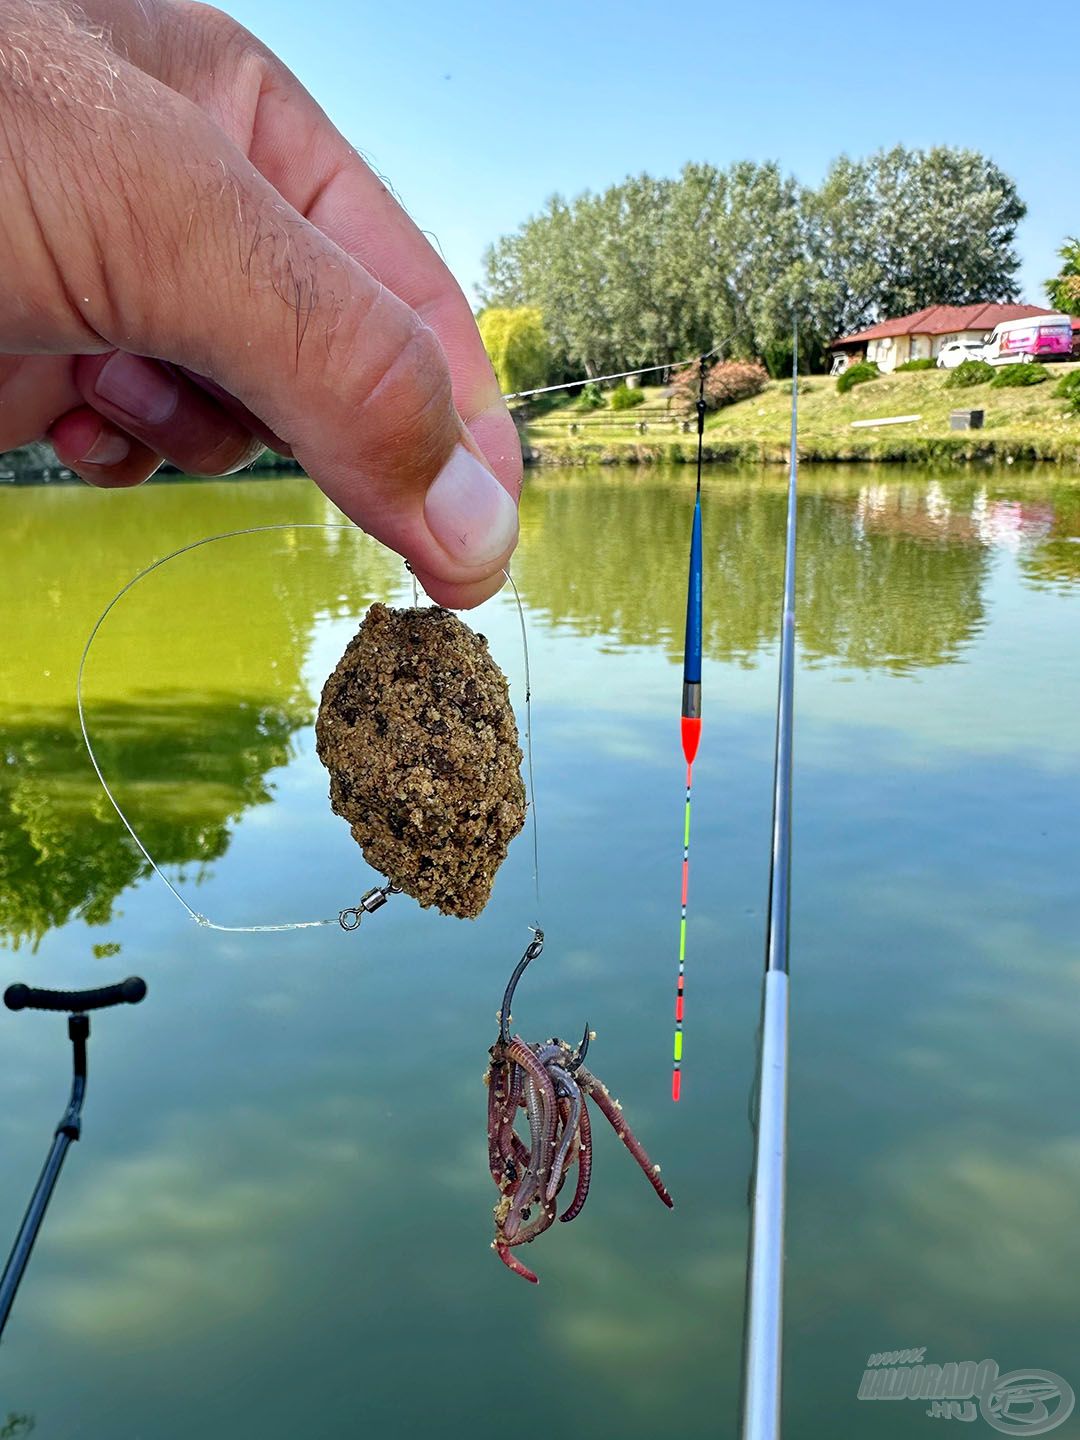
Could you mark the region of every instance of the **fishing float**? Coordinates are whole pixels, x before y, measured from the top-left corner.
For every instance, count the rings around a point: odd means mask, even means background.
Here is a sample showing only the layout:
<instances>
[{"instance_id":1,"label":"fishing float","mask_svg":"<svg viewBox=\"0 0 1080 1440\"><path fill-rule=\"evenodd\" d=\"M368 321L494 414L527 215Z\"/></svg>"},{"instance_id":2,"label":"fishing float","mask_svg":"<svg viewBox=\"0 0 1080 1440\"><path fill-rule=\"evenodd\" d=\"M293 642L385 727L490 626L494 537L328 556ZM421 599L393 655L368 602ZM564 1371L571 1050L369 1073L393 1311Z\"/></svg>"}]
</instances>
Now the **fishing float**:
<instances>
[{"instance_id":1,"label":"fishing float","mask_svg":"<svg viewBox=\"0 0 1080 1440\"><path fill-rule=\"evenodd\" d=\"M702 534L701 491L705 405L705 382L707 355L699 358L699 392L696 405L698 438L696 491L691 531L684 654L681 718L681 743L686 766L686 780L677 981L675 1004L675 1028L673 1049L672 1100L677 1103L681 1094L681 1070L683 1046L684 992L689 874L689 858L693 769L700 742L702 693Z\"/></svg>"},{"instance_id":2,"label":"fishing float","mask_svg":"<svg viewBox=\"0 0 1080 1440\"><path fill-rule=\"evenodd\" d=\"M793 347L791 428L779 677L775 745L768 911L754 1127L755 1141L752 1180L742 1387L742 1440L778 1440L781 1433L783 1310L788 1064L788 1006L794 672L798 390L798 328L795 324Z\"/></svg>"}]
</instances>

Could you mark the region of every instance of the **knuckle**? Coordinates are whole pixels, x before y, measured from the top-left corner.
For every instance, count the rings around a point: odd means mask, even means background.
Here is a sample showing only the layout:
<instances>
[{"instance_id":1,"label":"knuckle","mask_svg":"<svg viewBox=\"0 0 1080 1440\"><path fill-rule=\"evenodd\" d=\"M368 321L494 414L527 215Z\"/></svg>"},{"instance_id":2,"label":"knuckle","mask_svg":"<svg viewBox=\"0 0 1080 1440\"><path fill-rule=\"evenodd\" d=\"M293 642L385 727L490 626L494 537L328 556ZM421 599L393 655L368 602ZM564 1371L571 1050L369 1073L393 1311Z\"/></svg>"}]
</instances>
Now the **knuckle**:
<instances>
[{"instance_id":1,"label":"knuckle","mask_svg":"<svg viewBox=\"0 0 1080 1440\"><path fill-rule=\"evenodd\" d=\"M253 61L262 69L280 64L269 49L250 31L226 12L201 0L181 0L178 11L186 47L203 57L207 64L223 61L237 64Z\"/></svg>"},{"instance_id":2,"label":"knuckle","mask_svg":"<svg viewBox=\"0 0 1080 1440\"><path fill-rule=\"evenodd\" d=\"M356 410L357 424L368 452L376 452L381 460L391 463L395 470L414 473L426 479L444 461L457 424L454 408L451 379L444 352L433 332L416 321L395 348L392 356L379 373L368 379L367 389Z\"/></svg>"}]
</instances>

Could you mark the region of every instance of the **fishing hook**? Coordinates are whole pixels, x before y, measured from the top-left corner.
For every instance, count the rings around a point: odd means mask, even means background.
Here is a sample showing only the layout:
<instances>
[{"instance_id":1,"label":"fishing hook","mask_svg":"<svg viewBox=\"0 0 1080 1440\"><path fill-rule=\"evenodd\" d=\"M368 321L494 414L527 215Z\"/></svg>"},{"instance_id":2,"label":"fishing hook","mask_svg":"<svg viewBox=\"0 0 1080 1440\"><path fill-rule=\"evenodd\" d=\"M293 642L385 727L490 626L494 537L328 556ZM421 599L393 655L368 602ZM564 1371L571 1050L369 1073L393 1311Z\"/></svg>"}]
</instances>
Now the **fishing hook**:
<instances>
[{"instance_id":1,"label":"fishing hook","mask_svg":"<svg viewBox=\"0 0 1080 1440\"><path fill-rule=\"evenodd\" d=\"M538 928L535 932L535 939L529 944L511 976L505 991L499 1016L500 1026L500 1041L505 1046L510 1044L511 1038L509 1027L512 999L518 983L527 966L542 952L544 945L544 932Z\"/></svg>"}]
</instances>

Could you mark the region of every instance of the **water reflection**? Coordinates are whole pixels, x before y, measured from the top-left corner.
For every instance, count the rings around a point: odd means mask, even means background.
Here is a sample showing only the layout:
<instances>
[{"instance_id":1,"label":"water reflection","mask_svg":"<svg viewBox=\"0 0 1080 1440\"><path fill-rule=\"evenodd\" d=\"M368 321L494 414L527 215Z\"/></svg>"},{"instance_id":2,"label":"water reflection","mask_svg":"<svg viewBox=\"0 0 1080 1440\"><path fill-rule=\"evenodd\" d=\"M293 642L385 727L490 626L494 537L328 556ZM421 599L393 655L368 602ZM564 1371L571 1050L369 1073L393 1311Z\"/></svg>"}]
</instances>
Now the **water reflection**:
<instances>
[{"instance_id":1,"label":"water reflection","mask_svg":"<svg viewBox=\"0 0 1080 1440\"><path fill-rule=\"evenodd\" d=\"M291 530L246 537L193 551L141 581L108 618L88 662L85 695L89 728L104 772L157 863L200 870L225 855L238 817L272 798L271 772L287 764L294 752L291 737L311 720L313 697L303 671L318 618L353 613L390 592L401 574L395 559L352 532ZM119 823L86 758L74 704L74 680L81 648L92 622L119 585L176 543L247 524L314 523L339 518L308 484L242 482L230 487L170 486L138 496L138 505L119 510L84 492L28 489L1 497L11 549L0 577L0 603L11 633L0 667L0 941L17 948L74 919L101 926L112 918L116 898L150 868Z\"/></svg>"},{"instance_id":2,"label":"water reflection","mask_svg":"<svg viewBox=\"0 0 1080 1440\"><path fill-rule=\"evenodd\" d=\"M89 720L104 768L158 863L200 871L224 856L240 815L272 799L271 773L289 763L295 734L310 721L314 695L304 669L319 618L358 613L369 600L390 596L401 578L397 559L353 534L300 530L238 539L192 552L141 583L108 621L88 669ZM146 862L123 832L86 762L73 706L73 681L83 637L116 586L173 545L231 528L338 518L309 484L275 481L211 487L167 486L130 497L97 497L78 490L21 490L0 496L9 556L0 577L0 602L10 626L0 669L0 940L17 948L76 918L97 926L110 921L118 895L146 874ZM1010 491L971 477L893 480L853 469L839 474L808 471L801 480L799 573L800 641L808 662L904 673L957 660L985 620L984 592L994 547L1012 549L1028 582L1057 587L1080 579L1080 500L1074 487L1018 477ZM673 660L682 655L681 569L691 491L686 471L535 475L526 494L517 578L526 606L555 630L610 637L621 647L661 646ZM772 471L707 476L705 650L711 658L753 667L774 644L782 569L784 479Z\"/></svg>"},{"instance_id":3,"label":"water reflection","mask_svg":"<svg viewBox=\"0 0 1080 1440\"><path fill-rule=\"evenodd\" d=\"M38 714L0 727L0 937L17 949L24 941L36 946L47 932L77 918L95 926L108 923L120 892L148 873L148 864L122 829L89 765L76 720L69 711L49 718ZM271 799L266 773L288 761L291 735L307 719L304 709L244 699L233 705L149 701L92 708L88 717L106 773L123 777L124 801L140 814L140 838L160 865L202 866L222 857L229 844L231 825L245 810Z\"/></svg>"},{"instance_id":4,"label":"water reflection","mask_svg":"<svg viewBox=\"0 0 1080 1440\"><path fill-rule=\"evenodd\" d=\"M93 1133L58 1195L4 1347L0 1412L26 1411L52 1439L231 1440L356 1432L495 1440L511 1416L572 1412L580 1430L651 1440L677 1411L685 1440L735 1432L750 1136L746 1116L757 1026L775 670L769 662L779 585L783 476L710 476L715 538L710 575L714 699L695 819L692 1073L682 1106L668 1103L668 1025L680 807L670 661L680 653L688 475L534 476L525 499L519 570L531 606L547 966L528 993L528 1024L547 1034L578 1013L597 1023L604 1065L669 1174L679 1207L668 1220L623 1172L614 1135L598 1136L597 1181L586 1214L552 1243L538 1292L516 1284L492 1258L480 1073L497 997L535 906L529 850L512 851L489 911L469 925L403 905L361 939L319 930L272 938L197 931L156 882L132 893L120 860L136 863L80 755L71 701L77 655L91 621L123 580L170 547L237 525L327 514L306 484L175 486L122 497L79 490L0 495L8 547L0 673L0 831L11 866L9 923L24 941L71 915L124 910L100 933L72 923L44 939L35 967L44 982L82 984L137 968L148 976L153 1003L94 1022ZM795 889L799 1002L793 1040L786 1406L790 1434L864 1433L868 1411L855 1397L868 1349L927 1344L938 1361L974 1354L1071 1373L1078 1337L1065 1275L1076 1252L1066 1200L1080 1172L1075 1136L1078 854L1075 636L1077 499L1065 479L976 470L943 480L852 470L804 476L805 550ZM91 671L92 724L107 767L171 864L210 871L200 897L217 920L315 915L349 869L302 726L354 605L396 578L373 554L359 570L316 542L265 561L212 547L117 617ZM0 1235L13 1233L68 1079L61 1020L7 1017L0 1070ZM516 683L516 614L503 600L489 634ZM903 1440L913 1421L879 1406L873 1433ZM97 967L89 940L124 956Z\"/></svg>"},{"instance_id":5,"label":"water reflection","mask_svg":"<svg viewBox=\"0 0 1080 1440\"><path fill-rule=\"evenodd\" d=\"M902 672L954 661L977 632L985 617L983 593L994 547L1021 550L1026 575L1056 579L1080 576L1080 508L1067 486L1051 500L1037 489L1029 500L1018 476L1018 495L998 495L971 478L884 480L854 470L840 475L804 470L799 511L799 625L801 646L809 657L864 669L882 668ZM614 477L605 474L530 478L525 520L528 542L518 564L519 584L531 610L587 636L601 632L628 646L661 644L673 659L681 658L683 597L673 579L673 558L685 549L693 481L681 471ZM782 570L784 478L775 472L749 477L736 473L707 477L704 576L708 596L703 646L712 659L752 664L774 645Z\"/></svg>"}]
</instances>

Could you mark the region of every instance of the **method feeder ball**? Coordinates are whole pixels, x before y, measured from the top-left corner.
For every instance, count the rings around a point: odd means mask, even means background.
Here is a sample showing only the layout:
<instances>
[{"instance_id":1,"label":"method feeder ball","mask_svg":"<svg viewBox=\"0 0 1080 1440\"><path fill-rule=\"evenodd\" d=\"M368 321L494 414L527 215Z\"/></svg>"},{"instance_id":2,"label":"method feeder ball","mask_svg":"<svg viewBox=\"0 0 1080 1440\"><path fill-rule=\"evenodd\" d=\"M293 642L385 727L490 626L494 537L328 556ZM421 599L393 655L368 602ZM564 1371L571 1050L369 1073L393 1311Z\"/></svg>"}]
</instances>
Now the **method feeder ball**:
<instances>
[{"instance_id":1,"label":"method feeder ball","mask_svg":"<svg viewBox=\"0 0 1080 1440\"><path fill-rule=\"evenodd\" d=\"M486 641L450 612L438 607L396 610L374 603L324 687L316 727L317 754L329 773L332 810L346 820L368 863L421 904L460 917L475 917L483 910L511 840L523 827L527 805L520 770L522 754L505 676L492 659Z\"/></svg>"}]
</instances>

